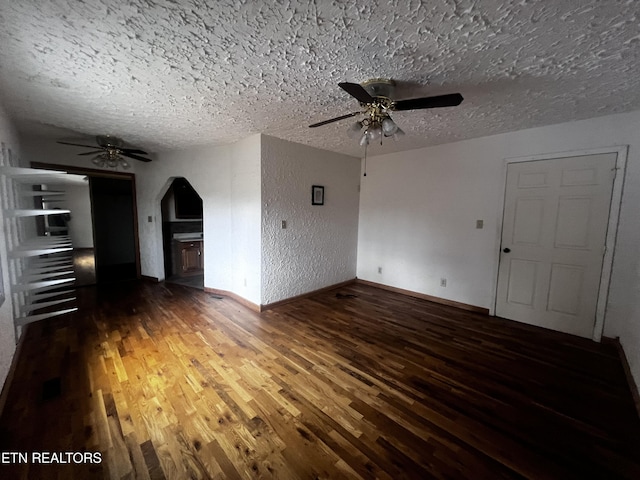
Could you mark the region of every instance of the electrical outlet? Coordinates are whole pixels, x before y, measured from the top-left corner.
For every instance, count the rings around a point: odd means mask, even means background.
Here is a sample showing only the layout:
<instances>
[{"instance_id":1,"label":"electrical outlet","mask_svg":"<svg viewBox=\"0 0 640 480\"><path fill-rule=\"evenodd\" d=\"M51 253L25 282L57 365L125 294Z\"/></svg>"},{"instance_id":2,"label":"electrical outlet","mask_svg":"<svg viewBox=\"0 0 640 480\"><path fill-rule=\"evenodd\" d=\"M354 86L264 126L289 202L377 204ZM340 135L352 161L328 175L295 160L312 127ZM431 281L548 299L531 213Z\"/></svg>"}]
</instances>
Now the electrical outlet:
<instances>
[{"instance_id":1,"label":"electrical outlet","mask_svg":"<svg viewBox=\"0 0 640 480\"><path fill-rule=\"evenodd\" d=\"M148 216L148 221L150 224L153 220L153 217L152 216Z\"/></svg>"},{"instance_id":2,"label":"electrical outlet","mask_svg":"<svg viewBox=\"0 0 640 480\"><path fill-rule=\"evenodd\" d=\"M446 287L447 285L447 279L445 278L441 278L440 282L440 286L442 287Z\"/></svg>"},{"instance_id":3,"label":"electrical outlet","mask_svg":"<svg viewBox=\"0 0 640 480\"><path fill-rule=\"evenodd\" d=\"M484 224L483 220L476 220L476 229L482 229L483 227L483 222Z\"/></svg>"},{"instance_id":4,"label":"electrical outlet","mask_svg":"<svg viewBox=\"0 0 640 480\"><path fill-rule=\"evenodd\" d=\"M382 267L378 267L378 273L381 274L382 274Z\"/></svg>"}]
</instances>

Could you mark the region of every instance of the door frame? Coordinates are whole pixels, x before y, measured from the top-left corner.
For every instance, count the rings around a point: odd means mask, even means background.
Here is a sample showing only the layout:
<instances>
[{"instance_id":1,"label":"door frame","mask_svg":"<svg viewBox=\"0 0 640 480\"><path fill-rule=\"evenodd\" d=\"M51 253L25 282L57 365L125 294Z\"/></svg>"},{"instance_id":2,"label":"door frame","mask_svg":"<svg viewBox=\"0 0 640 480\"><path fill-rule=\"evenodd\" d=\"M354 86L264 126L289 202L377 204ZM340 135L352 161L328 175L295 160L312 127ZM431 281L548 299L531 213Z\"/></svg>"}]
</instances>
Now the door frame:
<instances>
[{"instance_id":1,"label":"door frame","mask_svg":"<svg viewBox=\"0 0 640 480\"><path fill-rule=\"evenodd\" d=\"M56 171L60 171L92 177L114 178L122 180L127 180L131 181L133 201L133 226L136 270L136 277L139 281L141 277L140 242L139 237L138 218L137 195L135 173L123 172L105 170L58 164L52 164L41 162L30 162L31 168L38 168ZM91 213L92 219L92 223L95 223L93 208L93 200L92 202ZM93 228L95 237L95 225ZM95 238L94 239L94 249L95 247ZM90 188L90 196L92 192Z\"/></svg>"},{"instance_id":2,"label":"door frame","mask_svg":"<svg viewBox=\"0 0 640 480\"><path fill-rule=\"evenodd\" d=\"M574 150L516 157L507 157L503 159L502 173L504 190L499 206L498 217L497 246L494 260L495 278L493 289L493 300L492 313L496 315L500 258L499 253L502 247L502 240L507 182L507 171L509 164L535 161L540 160L551 160L572 157L612 153L616 153L616 174L614 178L605 243L605 253L603 259L596 309L596 318L592 338L596 342L600 342L604 328L609 290L614 258L616 241L625 175L628 151L628 145L623 145L582 150Z\"/></svg>"}]
</instances>

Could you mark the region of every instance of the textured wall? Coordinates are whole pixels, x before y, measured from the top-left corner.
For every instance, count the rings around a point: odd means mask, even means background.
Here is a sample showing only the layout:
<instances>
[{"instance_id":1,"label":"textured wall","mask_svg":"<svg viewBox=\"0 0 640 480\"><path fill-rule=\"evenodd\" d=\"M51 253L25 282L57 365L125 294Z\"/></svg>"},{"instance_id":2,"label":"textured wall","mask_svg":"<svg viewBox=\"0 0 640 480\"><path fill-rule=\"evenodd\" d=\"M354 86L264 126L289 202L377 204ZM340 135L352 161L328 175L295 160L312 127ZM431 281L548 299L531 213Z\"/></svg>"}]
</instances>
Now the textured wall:
<instances>
[{"instance_id":1,"label":"textured wall","mask_svg":"<svg viewBox=\"0 0 640 480\"><path fill-rule=\"evenodd\" d=\"M263 135L262 146L262 303L267 304L350 279L355 278L358 211L359 159L329 152ZM323 185L325 189L325 204L321 206L311 206L311 185ZM288 228L282 230L281 223L285 219Z\"/></svg>"},{"instance_id":2,"label":"textured wall","mask_svg":"<svg viewBox=\"0 0 640 480\"><path fill-rule=\"evenodd\" d=\"M3 209L0 209L0 268L6 299L0 307L0 386L4 384L16 347L15 328L14 330L12 299L9 290L10 282L7 258L7 242L5 228L6 224ZM9 166L9 148L15 156L18 152L18 141L10 123L1 105L0 106L0 166ZM0 198L0 205L6 205L5 198ZM6 189L2 188L0 195L7 195Z\"/></svg>"},{"instance_id":3,"label":"textured wall","mask_svg":"<svg viewBox=\"0 0 640 480\"><path fill-rule=\"evenodd\" d=\"M154 162L138 166L137 183L140 247L142 274L157 278L164 279L161 215L161 201L173 178L185 177L203 199L203 215L205 287L229 290L255 303L260 302L260 263L259 259L260 239L260 136L254 136L233 144L219 147L207 147L160 152ZM150 215L153 222L147 221Z\"/></svg>"},{"instance_id":4,"label":"textured wall","mask_svg":"<svg viewBox=\"0 0 640 480\"><path fill-rule=\"evenodd\" d=\"M230 290L256 304L260 304L262 287L261 266L261 217L262 213L261 196L261 135L257 135L234 144L234 154L231 166L231 228L230 232L231 252L231 263L229 269L232 281Z\"/></svg>"},{"instance_id":5,"label":"textured wall","mask_svg":"<svg viewBox=\"0 0 640 480\"><path fill-rule=\"evenodd\" d=\"M526 130L406 152L369 158L367 176L362 183L358 246L358 277L482 307L493 308L500 241L501 207L504 188L504 158L589 149L618 145L630 145L604 335L612 337L619 336L631 365L636 381L640 386L640 257L637 252L640 241L640 219L637 208L640 201L640 112L623 114ZM484 230L475 230L476 219L484 219ZM447 288L439 287L440 277L448 278ZM376 273L379 266L383 268L382 274Z\"/></svg>"}]
</instances>

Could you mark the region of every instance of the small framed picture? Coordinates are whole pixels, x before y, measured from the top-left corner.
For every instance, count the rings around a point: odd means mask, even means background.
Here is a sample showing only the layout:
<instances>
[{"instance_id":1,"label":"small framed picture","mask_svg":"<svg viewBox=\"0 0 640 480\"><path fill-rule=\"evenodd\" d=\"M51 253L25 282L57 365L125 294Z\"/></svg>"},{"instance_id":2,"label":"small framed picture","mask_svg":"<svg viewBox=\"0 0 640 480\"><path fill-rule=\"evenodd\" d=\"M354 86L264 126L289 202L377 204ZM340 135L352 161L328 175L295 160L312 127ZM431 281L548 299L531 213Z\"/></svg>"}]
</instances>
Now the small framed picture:
<instances>
[{"instance_id":1,"label":"small framed picture","mask_svg":"<svg viewBox=\"0 0 640 480\"><path fill-rule=\"evenodd\" d=\"M312 205L324 205L324 186L313 185L312 188Z\"/></svg>"}]
</instances>

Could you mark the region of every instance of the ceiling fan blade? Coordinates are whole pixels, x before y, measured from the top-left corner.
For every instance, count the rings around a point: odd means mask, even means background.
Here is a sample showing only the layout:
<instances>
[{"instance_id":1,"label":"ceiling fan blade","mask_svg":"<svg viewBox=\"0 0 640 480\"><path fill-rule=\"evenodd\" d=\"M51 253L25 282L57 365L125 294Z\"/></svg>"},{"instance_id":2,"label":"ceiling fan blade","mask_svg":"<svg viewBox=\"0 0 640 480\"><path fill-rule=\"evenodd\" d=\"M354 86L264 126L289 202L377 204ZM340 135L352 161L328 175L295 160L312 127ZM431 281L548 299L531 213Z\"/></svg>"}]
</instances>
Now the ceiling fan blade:
<instances>
[{"instance_id":1,"label":"ceiling fan blade","mask_svg":"<svg viewBox=\"0 0 640 480\"><path fill-rule=\"evenodd\" d=\"M81 156L96 154L102 153L105 151L101 150L95 150L93 151L82 153L77 154Z\"/></svg>"},{"instance_id":2,"label":"ceiling fan blade","mask_svg":"<svg viewBox=\"0 0 640 480\"><path fill-rule=\"evenodd\" d=\"M463 100L462 95L458 93L452 94L403 100L395 102L393 109L397 111L420 109L447 107L458 106Z\"/></svg>"},{"instance_id":3,"label":"ceiling fan blade","mask_svg":"<svg viewBox=\"0 0 640 480\"><path fill-rule=\"evenodd\" d=\"M138 149L123 148L119 148L120 151L124 153L140 154L147 155L148 153L142 150Z\"/></svg>"},{"instance_id":4,"label":"ceiling fan blade","mask_svg":"<svg viewBox=\"0 0 640 480\"><path fill-rule=\"evenodd\" d=\"M61 141L57 141L56 143L60 144L76 146L84 147L89 148L94 148L92 149L98 148L100 148L95 145L88 145L73 143Z\"/></svg>"},{"instance_id":5,"label":"ceiling fan blade","mask_svg":"<svg viewBox=\"0 0 640 480\"><path fill-rule=\"evenodd\" d=\"M141 161L146 162L151 162L152 160L148 158L142 157L141 156L130 153L127 153L123 151L121 151L120 155L123 156Z\"/></svg>"},{"instance_id":6,"label":"ceiling fan blade","mask_svg":"<svg viewBox=\"0 0 640 480\"><path fill-rule=\"evenodd\" d=\"M310 125L309 124L309 128L313 128L321 126L348 118L355 116L361 113L362 112L354 112L345 115L320 122Z\"/></svg>"},{"instance_id":7,"label":"ceiling fan blade","mask_svg":"<svg viewBox=\"0 0 640 480\"><path fill-rule=\"evenodd\" d=\"M362 103L373 103L374 101L373 97L359 84L353 83L344 82L339 84L339 86L348 93Z\"/></svg>"}]
</instances>

